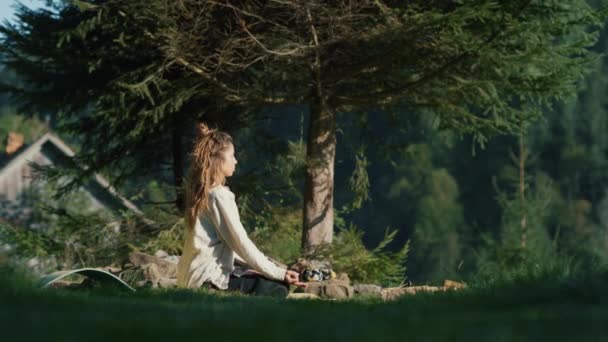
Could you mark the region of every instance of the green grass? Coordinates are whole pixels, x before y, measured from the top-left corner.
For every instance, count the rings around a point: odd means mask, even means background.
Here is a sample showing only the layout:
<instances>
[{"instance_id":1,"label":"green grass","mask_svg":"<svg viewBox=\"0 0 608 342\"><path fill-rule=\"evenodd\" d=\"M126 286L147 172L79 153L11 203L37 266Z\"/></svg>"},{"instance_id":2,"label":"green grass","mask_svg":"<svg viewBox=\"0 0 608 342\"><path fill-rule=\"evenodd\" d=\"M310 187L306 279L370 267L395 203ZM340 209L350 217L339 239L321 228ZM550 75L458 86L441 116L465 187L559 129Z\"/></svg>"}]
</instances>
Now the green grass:
<instances>
[{"instance_id":1,"label":"green grass","mask_svg":"<svg viewBox=\"0 0 608 342\"><path fill-rule=\"evenodd\" d=\"M165 291L149 290L133 293L99 290L82 292L51 289L35 289L19 278L4 276L0 284L0 333L3 341L133 341L137 340L186 341L276 340L285 341L328 341L335 340L358 341L518 341L608 341L608 274L599 274L580 277L570 277L557 280L538 279L504 285L482 285L455 292L418 295L387 303L367 297L349 301L281 300L178 290Z\"/></svg>"}]
</instances>

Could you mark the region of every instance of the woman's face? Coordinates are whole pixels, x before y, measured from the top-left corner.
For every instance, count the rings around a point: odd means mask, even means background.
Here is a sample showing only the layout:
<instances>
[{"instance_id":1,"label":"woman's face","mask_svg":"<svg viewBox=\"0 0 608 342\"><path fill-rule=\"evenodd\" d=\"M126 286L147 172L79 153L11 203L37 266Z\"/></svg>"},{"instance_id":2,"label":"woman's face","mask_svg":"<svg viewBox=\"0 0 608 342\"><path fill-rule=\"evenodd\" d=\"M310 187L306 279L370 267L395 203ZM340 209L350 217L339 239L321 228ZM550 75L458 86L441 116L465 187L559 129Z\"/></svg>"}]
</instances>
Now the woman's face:
<instances>
[{"instance_id":1,"label":"woman's face","mask_svg":"<svg viewBox=\"0 0 608 342\"><path fill-rule=\"evenodd\" d=\"M224 176L224 177L228 177L232 176L234 172L236 167L237 161L234 155L234 146L230 143L227 148L223 152L223 160L221 165L220 170Z\"/></svg>"}]
</instances>

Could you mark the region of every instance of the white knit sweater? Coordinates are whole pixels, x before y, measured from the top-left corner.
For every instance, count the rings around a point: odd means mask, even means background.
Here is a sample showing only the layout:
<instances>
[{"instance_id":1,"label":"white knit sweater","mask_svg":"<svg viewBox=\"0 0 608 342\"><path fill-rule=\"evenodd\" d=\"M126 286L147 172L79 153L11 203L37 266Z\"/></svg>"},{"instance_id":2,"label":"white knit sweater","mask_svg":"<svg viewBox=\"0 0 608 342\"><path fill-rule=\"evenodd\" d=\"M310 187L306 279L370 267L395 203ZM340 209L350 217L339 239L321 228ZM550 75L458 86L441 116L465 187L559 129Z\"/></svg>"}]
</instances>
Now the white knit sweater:
<instances>
[{"instance_id":1,"label":"white knit sweater","mask_svg":"<svg viewBox=\"0 0 608 342\"><path fill-rule=\"evenodd\" d=\"M252 268L268 278L281 281L285 278L286 270L275 265L259 250L249 238L241 222L233 193L226 186L217 186L212 189L209 195L209 212L200 213L193 229L186 229L184 246L178 266L178 285L183 287L198 288L205 282L210 282L221 289L227 289L229 277L234 268L234 259L239 257Z\"/></svg>"}]
</instances>

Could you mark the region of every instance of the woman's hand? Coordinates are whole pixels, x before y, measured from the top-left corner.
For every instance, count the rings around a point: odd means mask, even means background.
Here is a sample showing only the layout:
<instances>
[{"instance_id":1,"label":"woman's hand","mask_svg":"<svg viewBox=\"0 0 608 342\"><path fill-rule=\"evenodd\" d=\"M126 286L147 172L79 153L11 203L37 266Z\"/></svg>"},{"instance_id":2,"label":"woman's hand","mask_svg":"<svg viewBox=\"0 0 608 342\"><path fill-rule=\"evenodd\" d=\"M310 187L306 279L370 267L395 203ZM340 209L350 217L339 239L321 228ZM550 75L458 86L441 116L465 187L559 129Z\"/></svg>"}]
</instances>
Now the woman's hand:
<instances>
[{"instance_id":1,"label":"woman's hand","mask_svg":"<svg viewBox=\"0 0 608 342\"><path fill-rule=\"evenodd\" d=\"M298 287L307 288L308 284L299 280L299 273L291 270L287 270L285 274L284 282L288 284L289 285L293 285Z\"/></svg>"}]
</instances>

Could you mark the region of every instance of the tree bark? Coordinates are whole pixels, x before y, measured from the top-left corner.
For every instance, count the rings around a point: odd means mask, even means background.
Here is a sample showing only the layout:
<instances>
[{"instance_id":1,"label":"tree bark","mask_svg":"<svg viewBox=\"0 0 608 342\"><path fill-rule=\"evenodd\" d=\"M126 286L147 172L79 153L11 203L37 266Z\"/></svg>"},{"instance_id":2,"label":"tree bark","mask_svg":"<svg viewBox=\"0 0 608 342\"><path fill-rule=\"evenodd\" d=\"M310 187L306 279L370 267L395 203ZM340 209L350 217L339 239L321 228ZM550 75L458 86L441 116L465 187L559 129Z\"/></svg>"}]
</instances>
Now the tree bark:
<instances>
[{"instance_id":1,"label":"tree bark","mask_svg":"<svg viewBox=\"0 0 608 342\"><path fill-rule=\"evenodd\" d=\"M519 171L519 192L521 211L521 215L522 215L520 223L521 229L521 239L520 244L522 248L526 248L527 244L527 224L528 222L526 206L525 187L525 165L527 157L527 152L525 148L524 138L525 138L524 126L522 121L520 124L519 141L519 159L518 163Z\"/></svg>"},{"instance_id":2,"label":"tree bark","mask_svg":"<svg viewBox=\"0 0 608 342\"><path fill-rule=\"evenodd\" d=\"M334 170L336 147L336 125L335 112L328 105L322 83L321 60L319 39L310 9L306 8L306 13L312 39L316 48L310 66L312 86L311 87L310 118L307 145L307 159L304 194L302 249L304 255L314 254L316 248L320 245L332 242L334 217L333 208Z\"/></svg>"},{"instance_id":3,"label":"tree bark","mask_svg":"<svg viewBox=\"0 0 608 342\"><path fill-rule=\"evenodd\" d=\"M181 127L177 121L174 125L172 135L172 147L173 167L174 183L176 194L176 198L175 203L177 208L181 211L185 211L185 201L183 185L184 171L184 160L182 140L182 132Z\"/></svg>"},{"instance_id":4,"label":"tree bark","mask_svg":"<svg viewBox=\"0 0 608 342\"><path fill-rule=\"evenodd\" d=\"M304 195L302 249L305 254L312 252L316 246L326 243L331 243L333 238L333 224L334 220L333 213L334 166L336 149L335 122L335 113L328 109L323 98L314 97L311 105L309 129L307 144L307 160Z\"/></svg>"}]
</instances>

